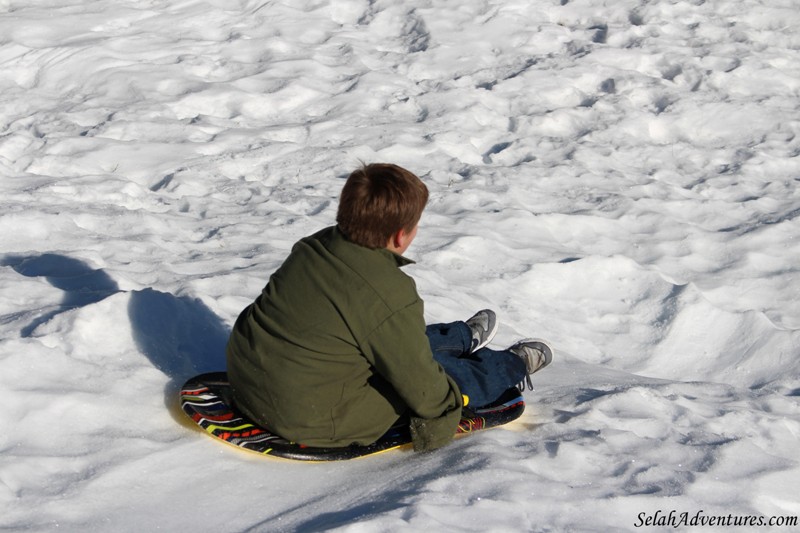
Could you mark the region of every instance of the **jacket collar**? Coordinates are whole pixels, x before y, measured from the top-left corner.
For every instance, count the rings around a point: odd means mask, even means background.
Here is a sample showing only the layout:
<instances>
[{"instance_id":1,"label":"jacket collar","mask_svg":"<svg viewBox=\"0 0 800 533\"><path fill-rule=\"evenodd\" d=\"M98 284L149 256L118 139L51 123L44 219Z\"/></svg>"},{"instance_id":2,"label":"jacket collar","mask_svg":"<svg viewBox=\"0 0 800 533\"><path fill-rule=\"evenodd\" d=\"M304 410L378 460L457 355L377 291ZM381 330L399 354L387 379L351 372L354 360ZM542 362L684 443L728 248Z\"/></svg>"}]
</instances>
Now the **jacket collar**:
<instances>
[{"instance_id":1,"label":"jacket collar","mask_svg":"<svg viewBox=\"0 0 800 533\"><path fill-rule=\"evenodd\" d=\"M412 264L416 262L403 256L395 253L385 248L382 248L377 250L385 255L386 255L391 257L396 263L398 267L401 267Z\"/></svg>"}]
</instances>

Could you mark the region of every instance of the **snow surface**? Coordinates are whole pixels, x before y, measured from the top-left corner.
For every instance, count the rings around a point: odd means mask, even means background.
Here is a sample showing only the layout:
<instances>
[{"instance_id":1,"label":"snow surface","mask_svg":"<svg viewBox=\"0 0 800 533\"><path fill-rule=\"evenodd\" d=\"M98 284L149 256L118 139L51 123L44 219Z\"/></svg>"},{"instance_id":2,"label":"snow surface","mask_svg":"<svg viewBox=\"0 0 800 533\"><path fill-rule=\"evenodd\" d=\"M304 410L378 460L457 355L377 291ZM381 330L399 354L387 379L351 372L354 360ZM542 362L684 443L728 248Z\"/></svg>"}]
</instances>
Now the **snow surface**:
<instances>
[{"instance_id":1,"label":"snow surface","mask_svg":"<svg viewBox=\"0 0 800 533\"><path fill-rule=\"evenodd\" d=\"M670 512L776 516L800 516L800 31L799 0L281 0L0 0L0 428L0 530L27 531L637 531L638 513ZM298 238L333 223L342 179L362 160L396 162L421 175L431 190L431 200L410 255L429 321L450 321L492 306L503 322L495 344L503 347L524 336L546 336L558 352L552 367L537 375L524 417L512 425L465 438L434 454L396 452L351 462L308 464L253 457L215 443L181 422L174 391L190 374L224 368L223 348L230 326Z\"/></svg>"}]
</instances>

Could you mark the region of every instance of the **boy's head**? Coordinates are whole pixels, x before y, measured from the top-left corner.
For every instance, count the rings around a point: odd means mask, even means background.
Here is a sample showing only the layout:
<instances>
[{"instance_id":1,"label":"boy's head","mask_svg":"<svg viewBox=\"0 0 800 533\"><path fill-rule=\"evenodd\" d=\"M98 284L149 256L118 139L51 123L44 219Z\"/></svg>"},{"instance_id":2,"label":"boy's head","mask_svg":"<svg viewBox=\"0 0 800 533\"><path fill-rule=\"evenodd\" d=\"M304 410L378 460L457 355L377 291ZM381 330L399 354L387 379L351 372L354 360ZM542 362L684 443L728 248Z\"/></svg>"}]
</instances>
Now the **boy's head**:
<instances>
[{"instance_id":1,"label":"boy's head","mask_svg":"<svg viewBox=\"0 0 800 533\"><path fill-rule=\"evenodd\" d=\"M407 170L392 164L371 164L365 165L351 173L342 190L337 215L337 222L340 229L351 242L370 248L383 248L399 230L410 233L417 225L428 199L428 189L417 176Z\"/></svg>"}]
</instances>

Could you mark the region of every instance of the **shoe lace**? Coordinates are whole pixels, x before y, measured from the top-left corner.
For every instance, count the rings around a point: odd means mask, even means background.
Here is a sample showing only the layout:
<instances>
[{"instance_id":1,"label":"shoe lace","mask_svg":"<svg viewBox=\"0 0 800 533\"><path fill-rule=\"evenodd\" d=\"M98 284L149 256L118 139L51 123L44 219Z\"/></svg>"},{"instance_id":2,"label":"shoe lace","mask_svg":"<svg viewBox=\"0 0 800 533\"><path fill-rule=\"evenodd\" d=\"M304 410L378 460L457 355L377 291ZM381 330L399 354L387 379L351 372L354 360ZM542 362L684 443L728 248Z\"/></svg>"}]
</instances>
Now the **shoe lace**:
<instances>
[{"instance_id":1,"label":"shoe lace","mask_svg":"<svg viewBox=\"0 0 800 533\"><path fill-rule=\"evenodd\" d=\"M524 379L519 383L518 387L521 392L527 387L530 392L534 390L531 378L531 374L538 370L541 366L541 364L534 365L533 356L531 353L525 353L523 360L525 361L527 373ZM543 361L543 355L539 349L535 350L539 362Z\"/></svg>"}]
</instances>

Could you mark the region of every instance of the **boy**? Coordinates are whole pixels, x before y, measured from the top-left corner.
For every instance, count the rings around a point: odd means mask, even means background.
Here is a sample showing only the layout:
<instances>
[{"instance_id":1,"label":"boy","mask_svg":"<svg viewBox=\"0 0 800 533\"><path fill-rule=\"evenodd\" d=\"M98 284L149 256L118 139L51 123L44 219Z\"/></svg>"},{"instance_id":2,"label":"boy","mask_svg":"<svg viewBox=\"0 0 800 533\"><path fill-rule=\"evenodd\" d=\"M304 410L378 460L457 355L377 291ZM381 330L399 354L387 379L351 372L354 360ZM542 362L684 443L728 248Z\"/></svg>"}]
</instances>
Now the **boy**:
<instances>
[{"instance_id":1,"label":"boy","mask_svg":"<svg viewBox=\"0 0 800 533\"><path fill-rule=\"evenodd\" d=\"M412 262L402 256L416 236L418 222L428 199L428 190L415 174L393 164L371 164L354 171L343 186L336 224L299 241L281 267L272 275L258 299L241 313L234 327L227 348L228 374L237 406L249 417L289 440L310 446L333 447L373 443L403 415L409 415L414 448L419 451L434 449L448 443L455 434L466 396L474 406L490 403L511 386L535 372L550 362L553 353L543 342L520 342L507 351L497 352L485 348L496 330L494 312L481 311L468 321L425 327L422 302L413 281L399 269Z\"/></svg>"}]
</instances>

